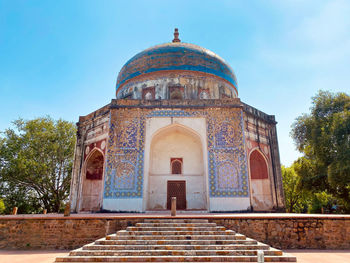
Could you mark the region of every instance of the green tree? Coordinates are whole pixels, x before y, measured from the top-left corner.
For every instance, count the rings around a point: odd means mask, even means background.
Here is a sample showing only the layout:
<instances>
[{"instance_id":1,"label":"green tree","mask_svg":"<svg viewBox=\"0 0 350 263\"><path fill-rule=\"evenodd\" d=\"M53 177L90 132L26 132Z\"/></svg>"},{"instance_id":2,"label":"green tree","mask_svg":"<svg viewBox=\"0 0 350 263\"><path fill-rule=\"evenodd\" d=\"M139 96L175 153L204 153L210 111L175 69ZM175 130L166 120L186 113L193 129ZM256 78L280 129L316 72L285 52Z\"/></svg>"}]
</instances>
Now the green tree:
<instances>
[{"instance_id":1,"label":"green tree","mask_svg":"<svg viewBox=\"0 0 350 263\"><path fill-rule=\"evenodd\" d=\"M5 210L5 205L3 199L0 199L0 214L3 214Z\"/></svg>"},{"instance_id":2,"label":"green tree","mask_svg":"<svg viewBox=\"0 0 350 263\"><path fill-rule=\"evenodd\" d=\"M299 213L307 211L308 203L308 193L302 188L301 183L301 179L295 171L294 168L294 164L290 167L286 167L282 165L281 169L282 171L283 184L285 196L286 211L290 213L296 212Z\"/></svg>"},{"instance_id":3,"label":"green tree","mask_svg":"<svg viewBox=\"0 0 350 263\"><path fill-rule=\"evenodd\" d=\"M325 191L337 198L346 211L350 211L350 96L345 93L333 93L325 91L319 91L317 95L312 98L312 103L311 112L298 117L293 125L291 134L297 146L298 150L305 155L297 160L298 167L296 171L301 177L303 187L315 193Z\"/></svg>"},{"instance_id":4,"label":"green tree","mask_svg":"<svg viewBox=\"0 0 350 263\"><path fill-rule=\"evenodd\" d=\"M312 198L310 207L309 208L309 212L312 213L331 213L333 209L333 205L337 204L335 199L332 195L327 193L327 191L321 191L323 192L315 193Z\"/></svg>"},{"instance_id":5,"label":"green tree","mask_svg":"<svg viewBox=\"0 0 350 263\"><path fill-rule=\"evenodd\" d=\"M14 129L9 128L2 133L2 138L0 138L0 194L2 194L6 206L18 206L21 213L30 212L37 212L44 207L50 212L58 212L63 201L68 198L72 166L76 131L75 127L72 123L61 120L54 121L50 116L27 121L21 119L14 121Z\"/></svg>"}]
</instances>

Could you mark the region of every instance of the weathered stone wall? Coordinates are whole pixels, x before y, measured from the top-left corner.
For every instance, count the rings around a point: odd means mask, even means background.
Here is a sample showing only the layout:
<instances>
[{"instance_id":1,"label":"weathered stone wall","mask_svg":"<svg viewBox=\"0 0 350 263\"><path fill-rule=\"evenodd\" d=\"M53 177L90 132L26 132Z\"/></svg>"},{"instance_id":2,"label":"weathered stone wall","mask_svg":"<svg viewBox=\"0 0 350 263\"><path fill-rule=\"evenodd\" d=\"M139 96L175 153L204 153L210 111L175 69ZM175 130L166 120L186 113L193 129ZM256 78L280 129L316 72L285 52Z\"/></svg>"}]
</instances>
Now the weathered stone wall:
<instances>
[{"instance_id":1,"label":"weathered stone wall","mask_svg":"<svg viewBox=\"0 0 350 263\"><path fill-rule=\"evenodd\" d=\"M6 220L0 219L0 249L72 249L80 247L119 230L124 229L129 225L133 225L143 220L132 219L128 220L122 219L94 219L90 218L86 219L68 219L63 218L61 219L14 219Z\"/></svg>"},{"instance_id":2,"label":"weathered stone wall","mask_svg":"<svg viewBox=\"0 0 350 263\"><path fill-rule=\"evenodd\" d=\"M24 218L19 216L15 217L11 216L0 217L0 249L72 249L77 248L110 234L142 221L146 218L153 218L145 215L135 216L119 216L117 217L110 216L102 217L93 216L84 218L71 216L66 218L62 217L51 217ZM350 216L313 216L307 217L279 216L273 217L273 215L263 217L245 216L235 216L211 215L209 216L197 216L197 218L208 218L210 222L214 222L243 234L249 237L268 244L274 247L285 249L289 248L332 249L350 249Z\"/></svg>"},{"instance_id":3,"label":"weathered stone wall","mask_svg":"<svg viewBox=\"0 0 350 263\"><path fill-rule=\"evenodd\" d=\"M257 219L229 219L209 220L221 225L264 243L266 243L276 248L287 249L297 248L320 249L350 249L350 218L345 219L335 218L292 218L279 218Z\"/></svg>"}]
</instances>

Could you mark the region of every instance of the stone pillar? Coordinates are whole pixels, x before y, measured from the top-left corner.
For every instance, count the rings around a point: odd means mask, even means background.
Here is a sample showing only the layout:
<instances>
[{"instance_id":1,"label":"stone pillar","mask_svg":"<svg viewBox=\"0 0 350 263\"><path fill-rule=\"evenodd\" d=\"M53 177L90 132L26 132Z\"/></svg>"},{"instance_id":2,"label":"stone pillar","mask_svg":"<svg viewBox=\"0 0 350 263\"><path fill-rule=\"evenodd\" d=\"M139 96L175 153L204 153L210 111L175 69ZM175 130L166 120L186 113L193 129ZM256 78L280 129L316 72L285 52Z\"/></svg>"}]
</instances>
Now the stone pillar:
<instances>
[{"instance_id":1,"label":"stone pillar","mask_svg":"<svg viewBox=\"0 0 350 263\"><path fill-rule=\"evenodd\" d=\"M71 206L70 202L68 202L65 207L64 212L64 214L65 218L66 216L70 216L70 212Z\"/></svg>"},{"instance_id":2,"label":"stone pillar","mask_svg":"<svg viewBox=\"0 0 350 263\"><path fill-rule=\"evenodd\" d=\"M12 211L12 215L17 215L18 207L14 207Z\"/></svg>"},{"instance_id":3,"label":"stone pillar","mask_svg":"<svg viewBox=\"0 0 350 263\"><path fill-rule=\"evenodd\" d=\"M171 200L171 216L176 216L176 197L172 197Z\"/></svg>"}]
</instances>

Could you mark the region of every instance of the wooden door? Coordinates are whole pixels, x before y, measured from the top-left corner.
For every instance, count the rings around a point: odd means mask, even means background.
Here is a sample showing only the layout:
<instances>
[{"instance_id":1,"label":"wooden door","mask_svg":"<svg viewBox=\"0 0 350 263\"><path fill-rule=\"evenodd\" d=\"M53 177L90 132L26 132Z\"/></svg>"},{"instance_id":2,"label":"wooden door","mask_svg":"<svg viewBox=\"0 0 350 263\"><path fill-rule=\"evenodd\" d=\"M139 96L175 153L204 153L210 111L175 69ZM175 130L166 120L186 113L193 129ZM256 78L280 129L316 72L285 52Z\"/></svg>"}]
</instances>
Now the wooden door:
<instances>
[{"instance_id":1,"label":"wooden door","mask_svg":"<svg viewBox=\"0 0 350 263\"><path fill-rule=\"evenodd\" d=\"M171 197L176 197L176 209L181 210L185 210L186 208L186 182L184 181L168 181L167 184L167 209L171 209Z\"/></svg>"}]
</instances>

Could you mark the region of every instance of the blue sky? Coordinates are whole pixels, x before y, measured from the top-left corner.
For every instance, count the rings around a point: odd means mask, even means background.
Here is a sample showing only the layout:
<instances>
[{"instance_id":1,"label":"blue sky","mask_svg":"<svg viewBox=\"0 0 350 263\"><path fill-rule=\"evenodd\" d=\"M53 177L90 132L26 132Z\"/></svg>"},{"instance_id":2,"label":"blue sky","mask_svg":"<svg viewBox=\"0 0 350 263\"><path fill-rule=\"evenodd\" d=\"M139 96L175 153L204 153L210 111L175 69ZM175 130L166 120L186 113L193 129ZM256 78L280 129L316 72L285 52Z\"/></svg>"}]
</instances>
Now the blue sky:
<instances>
[{"instance_id":1,"label":"blue sky","mask_svg":"<svg viewBox=\"0 0 350 263\"><path fill-rule=\"evenodd\" d=\"M80 115L85 115L109 103L115 96L115 84L118 72L126 61L142 50L154 45L172 41L174 27L179 27L181 40L208 48L226 60L234 70L237 77L239 96L241 100L267 113L276 115L281 161L288 166L299 156L289 135L291 125L297 116L309 110L311 98L321 89L325 90L350 92L350 0L321 1L282 0L248 1L190 1L186 0L136 1L98 1L78 0L72 1L0 0L0 130L4 130L17 118L29 119L47 115L75 122Z\"/></svg>"}]
</instances>

